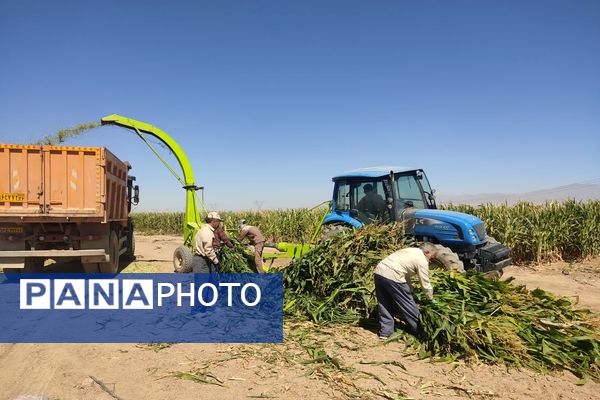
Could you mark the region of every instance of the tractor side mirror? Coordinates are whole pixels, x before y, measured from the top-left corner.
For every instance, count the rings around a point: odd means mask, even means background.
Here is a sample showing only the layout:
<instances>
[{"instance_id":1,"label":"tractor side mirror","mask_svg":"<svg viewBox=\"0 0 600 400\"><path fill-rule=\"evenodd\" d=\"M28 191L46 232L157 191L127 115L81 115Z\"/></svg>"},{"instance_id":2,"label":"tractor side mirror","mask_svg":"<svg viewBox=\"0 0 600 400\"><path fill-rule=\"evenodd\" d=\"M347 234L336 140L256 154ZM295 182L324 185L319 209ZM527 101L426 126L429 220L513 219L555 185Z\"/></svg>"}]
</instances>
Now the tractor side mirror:
<instances>
[{"instance_id":1,"label":"tractor side mirror","mask_svg":"<svg viewBox=\"0 0 600 400\"><path fill-rule=\"evenodd\" d=\"M135 185L133 189L134 189L134 193L133 197L132 202L134 205L138 205L139 203L140 198L139 197L139 186L137 185Z\"/></svg>"},{"instance_id":2,"label":"tractor side mirror","mask_svg":"<svg viewBox=\"0 0 600 400\"><path fill-rule=\"evenodd\" d=\"M436 194L435 196L436 190L434 189L432 189L430 196L429 194L429 198L431 201L435 200L436 196Z\"/></svg>"}]
</instances>

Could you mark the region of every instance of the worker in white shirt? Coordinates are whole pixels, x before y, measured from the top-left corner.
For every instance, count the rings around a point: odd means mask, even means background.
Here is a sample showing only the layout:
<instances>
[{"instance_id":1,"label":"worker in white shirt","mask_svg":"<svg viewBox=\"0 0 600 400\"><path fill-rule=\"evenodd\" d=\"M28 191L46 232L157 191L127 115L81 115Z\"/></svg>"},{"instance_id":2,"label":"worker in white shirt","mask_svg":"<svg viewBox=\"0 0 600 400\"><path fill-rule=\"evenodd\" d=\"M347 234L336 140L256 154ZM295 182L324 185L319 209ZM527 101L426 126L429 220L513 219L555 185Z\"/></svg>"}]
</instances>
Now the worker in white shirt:
<instances>
[{"instance_id":1,"label":"worker in white shirt","mask_svg":"<svg viewBox=\"0 0 600 400\"><path fill-rule=\"evenodd\" d=\"M194 252L193 273L214 273L218 272L218 267L219 261L213 243L215 236L215 231L219 226L222 220L220 216L217 212L209 212L206 218L207 223L202 226L195 236Z\"/></svg>"},{"instance_id":2,"label":"worker in white shirt","mask_svg":"<svg viewBox=\"0 0 600 400\"><path fill-rule=\"evenodd\" d=\"M429 262L436 254L437 250L435 246L429 243L422 243L419 248L407 248L396 251L385 258L378 264L375 270L375 288L378 305L380 329L379 336L382 340L388 337L394 332L394 314L400 313L406 325L407 331L416 336L422 334L422 328L419 320L420 312L413 296L411 282L412 276L417 276L428 299L433 300L433 290L429 278Z\"/></svg>"}]
</instances>

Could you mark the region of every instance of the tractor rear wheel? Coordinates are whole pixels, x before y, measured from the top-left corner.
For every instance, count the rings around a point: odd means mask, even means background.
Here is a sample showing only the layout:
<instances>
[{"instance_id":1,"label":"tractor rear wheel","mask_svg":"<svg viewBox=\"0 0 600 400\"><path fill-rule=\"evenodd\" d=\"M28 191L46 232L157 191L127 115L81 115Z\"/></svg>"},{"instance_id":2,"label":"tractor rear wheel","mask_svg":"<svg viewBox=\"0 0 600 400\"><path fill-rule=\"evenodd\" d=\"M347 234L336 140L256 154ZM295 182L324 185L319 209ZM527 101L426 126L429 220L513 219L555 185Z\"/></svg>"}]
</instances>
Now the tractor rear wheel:
<instances>
[{"instance_id":1,"label":"tractor rear wheel","mask_svg":"<svg viewBox=\"0 0 600 400\"><path fill-rule=\"evenodd\" d=\"M321 232L320 237L321 241L327 240L341 233L349 230L353 228L352 227L348 225L340 224L328 224L330 225L325 225L321 228Z\"/></svg>"},{"instance_id":2,"label":"tractor rear wheel","mask_svg":"<svg viewBox=\"0 0 600 400\"><path fill-rule=\"evenodd\" d=\"M192 272L193 266L193 259L194 255L192 251L188 246L182 245L177 248L174 253L173 258L174 271L178 273L187 273Z\"/></svg>"},{"instance_id":3,"label":"tractor rear wheel","mask_svg":"<svg viewBox=\"0 0 600 400\"><path fill-rule=\"evenodd\" d=\"M448 271L452 270L457 272L464 273L465 271L463 262L459 259L458 255L448 248L439 244L435 244L436 250L437 248L437 253L434 258L431 259L430 263L433 267L437 267Z\"/></svg>"}]
</instances>

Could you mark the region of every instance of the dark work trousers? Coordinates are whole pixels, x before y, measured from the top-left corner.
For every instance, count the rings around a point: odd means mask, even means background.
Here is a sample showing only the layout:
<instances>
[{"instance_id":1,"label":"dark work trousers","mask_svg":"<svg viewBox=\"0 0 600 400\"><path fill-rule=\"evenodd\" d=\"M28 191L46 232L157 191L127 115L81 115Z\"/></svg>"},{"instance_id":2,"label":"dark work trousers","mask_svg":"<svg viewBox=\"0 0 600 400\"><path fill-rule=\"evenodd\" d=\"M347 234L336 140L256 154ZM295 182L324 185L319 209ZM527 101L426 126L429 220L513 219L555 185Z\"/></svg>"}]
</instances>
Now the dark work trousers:
<instances>
[{"instance_id":1,"label":"dark work trousers","mask_svg":"<svg viewBox=\"0 0 600 400\"><path fill-rule=\"evenodd\" d=\"M376 296L378 303L379 321L380 325L379 336L388 337L394 332L394 314L399 312L406 324L407 331L416 336L420 335L421 331L421 326L419 320L420 313L417 305L414 299L410 286L406 283L399 283L375 274L375 286Z\"/></svg>"},{"instance_id":2,"label":"dark work trousers","mask_svg":"<svg viewBox=\"0 0 600 400\"><path fill-rule=\"evenodd\" d=\"M192 273L218 273L217 267L211 260L205 257L197 255L194 255Z\"/></svg>"}]
</instances>

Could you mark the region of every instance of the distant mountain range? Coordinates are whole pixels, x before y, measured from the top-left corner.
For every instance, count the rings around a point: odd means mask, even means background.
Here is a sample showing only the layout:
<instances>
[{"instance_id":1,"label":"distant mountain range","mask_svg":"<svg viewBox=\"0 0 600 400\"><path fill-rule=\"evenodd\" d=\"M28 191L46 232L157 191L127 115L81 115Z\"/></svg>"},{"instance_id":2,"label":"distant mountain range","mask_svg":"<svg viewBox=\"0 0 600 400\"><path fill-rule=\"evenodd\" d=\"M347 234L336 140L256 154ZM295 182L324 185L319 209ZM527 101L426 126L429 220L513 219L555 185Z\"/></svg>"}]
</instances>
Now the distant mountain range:
<instances>
[{"instance_id":1,"label":"distant mountain range","mask_svg":"<svg viewBox=\"0 0 600 400\"><path fill-rule=\"evenodd\" d=\"M517 194L486 193L471 195L441 195L436 196L437 203L446 203L476 205L487 203L492 203L496 204L503 203L513 204L521 201L525 201L535 203L542 203L553 200L562 201L569 199L574 199L579 201L592 200L600 200L600 184L572 184L553 188Z\"/></svg>"}]
</instances>

